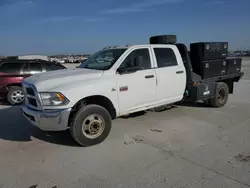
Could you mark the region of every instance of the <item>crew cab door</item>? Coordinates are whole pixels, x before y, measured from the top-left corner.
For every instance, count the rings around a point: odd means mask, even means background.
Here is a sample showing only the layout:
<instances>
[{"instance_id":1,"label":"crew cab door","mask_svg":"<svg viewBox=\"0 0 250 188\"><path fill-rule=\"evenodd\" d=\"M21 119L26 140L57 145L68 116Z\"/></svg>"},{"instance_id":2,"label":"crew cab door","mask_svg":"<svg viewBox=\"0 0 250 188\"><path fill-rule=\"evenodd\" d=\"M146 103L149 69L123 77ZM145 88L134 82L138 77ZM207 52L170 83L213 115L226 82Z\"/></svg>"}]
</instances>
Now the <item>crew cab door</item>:
<instances>
[{"instance_id":1,"label":"crew cab door","mask_svg":"<svg viewBox=\"0 0 250 188\"><path fill-rule=\"evenodd\" d=\"M186 72L180 54L175 46L169 45L168 48L166 44L166 47L158 46L160 47L152 47L152 50L154 54L154 60L156 64L157 68L156 67L157 85L157 101L160 103L173 103L182 100L185 91L186 85Z\"/></svg>"},{"instance_id":2,"label":"crew cab door","mask_svg":"<svg viewBox=\"0 0 250 188\"><path fill-rule=\"evenodd\" d=\"M156 101L156 76L155 69L152 69L152 57L150 53L149 48L144 47L142 48L131 49L126 57L122 61L122 62L117 70L116 78L117 82L118 101L120 112L123 116L124 114L134 112L141 108L142 108ZM136 62L139 58L141 62L139 66L137 62Z\"/></svg>"}]
</instances>

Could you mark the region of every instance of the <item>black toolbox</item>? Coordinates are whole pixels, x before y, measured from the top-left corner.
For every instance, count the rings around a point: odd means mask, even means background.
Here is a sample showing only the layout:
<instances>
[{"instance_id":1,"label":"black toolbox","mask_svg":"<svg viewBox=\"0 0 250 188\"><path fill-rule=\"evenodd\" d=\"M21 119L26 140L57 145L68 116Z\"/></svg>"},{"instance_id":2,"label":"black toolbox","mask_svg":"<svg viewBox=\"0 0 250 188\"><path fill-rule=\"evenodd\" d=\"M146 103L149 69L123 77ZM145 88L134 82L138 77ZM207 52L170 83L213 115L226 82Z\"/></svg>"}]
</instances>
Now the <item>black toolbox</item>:
<instances>
[{"instance_id":1,"label":"black toolbox","mask_svg":"<svg viewBox=\"0 0 250 188\"><path fill-rule=\"evenodd\" d=\"M224 59L227 57L228 53L228 42L200 42L198 43L191 43L190 45L190 49L191 61L194 62L198 62L211 60L220 59Z\"/></svg>"},{"instance_id":2,"label":"black toolbox","mask_svg":"<svg viewBox=\"0 0 250 188\"><path fill-rule=\"evenodd\" d=\"M227 65L228 63L227 68L227 74L231 74L238 73L241 71L242 62L242 58L228 58L227 61Z\"/></svg>"},{"instance_id":3,"label":"black toolbox","mask_svg":"<svg viewBox=\"0 0 250 188\"><path fill-rule=\"evenodd\" d=\"M196 74L200 75L202 79L203 79L220 76L225 75L227 72L227 61L224 59L216 59L218 60L213 60L198 62L200 63L193 64L193 70Z\"/></svg>"}]
</instances>

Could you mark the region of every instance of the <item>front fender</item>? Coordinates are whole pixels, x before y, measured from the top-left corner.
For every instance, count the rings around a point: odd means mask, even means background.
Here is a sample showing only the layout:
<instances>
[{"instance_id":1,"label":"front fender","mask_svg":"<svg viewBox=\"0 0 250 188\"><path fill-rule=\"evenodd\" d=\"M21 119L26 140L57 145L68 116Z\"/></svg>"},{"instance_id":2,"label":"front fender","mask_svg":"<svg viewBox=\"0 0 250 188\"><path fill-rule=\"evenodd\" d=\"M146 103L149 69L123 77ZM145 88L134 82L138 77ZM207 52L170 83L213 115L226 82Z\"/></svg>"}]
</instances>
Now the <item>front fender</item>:
<instances>
[{"instance_id":1,"label":"front fender","mask_svg":"<svg viewBox=\"0 0 250 188\"><path fill-rule=\"evenodd\" d=\"M72 85L62 89L56 91L60 92L68 98L70 102L67 106L63 106L63 108L71 108L75 106L77 102L85 98L93 96L103 96L109 99L112 103L117 113L119 112L118 99L115 80L111 81L106 81L102 80L100 84L100 82L92 83L88 83L86 82L81 85ZM49 107L46 109L58 109L58 107Z\"/></svg>"}]
</instances>

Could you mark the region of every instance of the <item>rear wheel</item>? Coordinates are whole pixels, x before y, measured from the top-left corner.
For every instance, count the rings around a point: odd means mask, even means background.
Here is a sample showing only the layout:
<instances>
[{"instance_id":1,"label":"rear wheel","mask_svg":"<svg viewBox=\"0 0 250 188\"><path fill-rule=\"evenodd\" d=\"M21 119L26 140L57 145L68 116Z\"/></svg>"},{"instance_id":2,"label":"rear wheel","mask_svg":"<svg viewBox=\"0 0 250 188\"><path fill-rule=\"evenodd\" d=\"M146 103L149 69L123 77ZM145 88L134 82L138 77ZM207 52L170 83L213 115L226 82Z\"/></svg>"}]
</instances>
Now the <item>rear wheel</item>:
<instances>
[{"instance_id":1,"label":"rear wheel","mask_svg":"<svg viewBox=\"0 0 250 188\"><path fill-rule=\"evenodd\" d=\"M100 106L96 105L86 105L88 106L83 106L75 115L72 120L70 127L70 131L72 136L77 143L83 146L90 146L98 144L104 141L108 136L110 132L111 128L111 117L108 111L104 108Z\"/></svg>"},{"instance_id":2,"label":"rear wheel","mask_svg":"<svg viewBox=\"0 0 250 188\"><path fill-rule=\"evenodd\" d=\"M8 102L12 105L18 105L23 103L25 98L24 92L22 88L18 86L12 86L8 88L10 89L9 90L7 94L7 98Z\"/></svg>"},{"instance_id":3,"label":"rear wheel","mask_svg":"<svg viewBox=\"0 0 250 188\"><path fill-rule=\"evenodd\" d=\"M228 84L226 84L222 82L218 83L217 82L216 90L214 98L210 99L209 100L209 104L213 106L214 107L221 107L225 105L227 103L229 95L229 89L227 85Z\"/></svg>"}]
</instances>

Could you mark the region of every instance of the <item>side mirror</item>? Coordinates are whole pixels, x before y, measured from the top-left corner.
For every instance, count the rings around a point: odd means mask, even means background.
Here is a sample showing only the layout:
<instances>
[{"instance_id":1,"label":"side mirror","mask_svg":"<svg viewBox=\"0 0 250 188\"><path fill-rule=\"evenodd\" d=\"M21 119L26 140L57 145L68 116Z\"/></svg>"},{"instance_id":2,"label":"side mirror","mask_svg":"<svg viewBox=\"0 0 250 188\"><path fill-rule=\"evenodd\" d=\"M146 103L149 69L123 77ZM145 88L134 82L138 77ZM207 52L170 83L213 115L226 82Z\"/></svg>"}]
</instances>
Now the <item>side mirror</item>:
<instances>
[{"instance_id":1,"label":"side mirror","mask_svg":"<svg viewBox=\"0 0 250 188\"><path fill-rule=\"evenodd\" d=\"M119 74L124 74L133 73L141 69L140 68L139 66L133 66L135 67L127 68L118 68L117 71Z\"/></svg>"}]
</instances>

